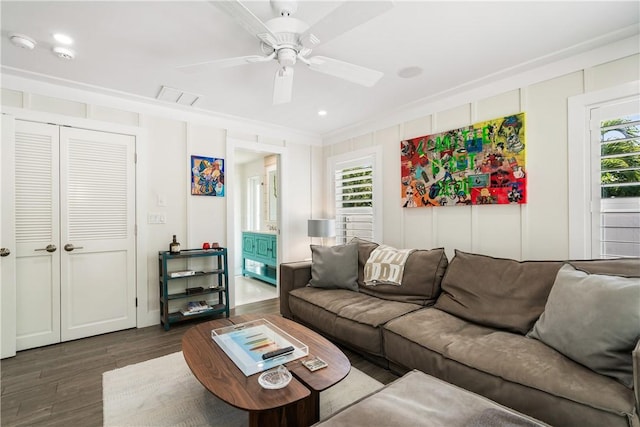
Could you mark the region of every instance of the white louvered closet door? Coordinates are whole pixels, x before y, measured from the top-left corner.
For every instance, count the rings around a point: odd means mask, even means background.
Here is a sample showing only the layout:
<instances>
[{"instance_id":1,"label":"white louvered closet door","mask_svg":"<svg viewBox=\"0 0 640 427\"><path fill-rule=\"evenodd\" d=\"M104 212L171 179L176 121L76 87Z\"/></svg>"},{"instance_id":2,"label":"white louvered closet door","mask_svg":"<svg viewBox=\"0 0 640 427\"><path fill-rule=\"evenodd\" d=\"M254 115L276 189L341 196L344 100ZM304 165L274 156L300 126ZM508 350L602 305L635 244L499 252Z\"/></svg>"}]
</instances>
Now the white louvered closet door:
<instances>
[{"instance_id":1,"label":"white louvered closet door","mask_svg":"<svg viewBox=\"0 0 640 427\"><path fill-rule=\"evenodd\" d=\"M21 350L128 328L136 326L135 309L135 138L129 136L16 120L15 148L16 204L15 208L16 270L16 349Z\"/></svg>"},{"instance_id":2,"label":"white louvered closet door","mask_svg":"<svg viewBox=\"0 0 640 427\"><path fill-rule=\"evenodd\" d=\"M63 341L124 329L136 326L135 297L135 165L134 161L135 139L131 136L64 127L60 129L60 186L62 190L60 194L61 257L61 333Z\"/></svg>"},{"instance_id":3,"label":"white louvered closet door","mask_svg":"<svg viewBox=\"0 0 640 427\"><path fill-rule=\"evenodd\" d=\"M59 132L57 126L29 122L15 121L15 230L16 254L16 349L21 350L60 342L60 252L59 227Z\"/></svg>"}]
</instances>

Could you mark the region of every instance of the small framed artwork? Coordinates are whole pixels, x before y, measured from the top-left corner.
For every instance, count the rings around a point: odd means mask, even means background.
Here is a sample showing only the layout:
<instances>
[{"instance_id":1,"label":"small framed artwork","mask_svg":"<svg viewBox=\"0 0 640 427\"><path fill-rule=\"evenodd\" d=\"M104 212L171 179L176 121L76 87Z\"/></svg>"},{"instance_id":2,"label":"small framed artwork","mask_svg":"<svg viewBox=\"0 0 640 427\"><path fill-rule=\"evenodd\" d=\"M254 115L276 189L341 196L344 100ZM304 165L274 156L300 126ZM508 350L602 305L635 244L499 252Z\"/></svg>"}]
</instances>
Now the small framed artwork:
<instances>
[{"instance_id":1,"label":"small framed artwork","mask_svg":"<svg viewBox=\"0 0 640 427\"><path fill-rule=\"evenodd\" d=\"M191 195L213 196L224 197L225 193L224 168L224 159L220 158L197 156L191 156Z\"/></svg>"}]
</instances>

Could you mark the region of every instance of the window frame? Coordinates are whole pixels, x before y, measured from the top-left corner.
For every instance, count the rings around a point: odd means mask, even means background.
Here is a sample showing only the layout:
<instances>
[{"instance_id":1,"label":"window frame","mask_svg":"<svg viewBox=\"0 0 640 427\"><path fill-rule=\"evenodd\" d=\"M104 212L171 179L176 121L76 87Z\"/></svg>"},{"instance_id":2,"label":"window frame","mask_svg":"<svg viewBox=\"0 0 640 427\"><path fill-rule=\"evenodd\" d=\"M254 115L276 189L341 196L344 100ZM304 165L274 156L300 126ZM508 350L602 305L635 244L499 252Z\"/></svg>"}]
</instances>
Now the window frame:
<instances>
[{"instance_id":1,"label":"window frame","mask_svg":"<svg viewBox=\"0 0 640 427\"><path fill-rule=\"evenodd\" d=\"M628 116L630 109L635 116L640 112L640 96L633 96L625 100L617 100L591 109L591 141L592 163L591 167L592 175L592 199L595 206L591 214L592 239L591 248L591 257L610 258L631 255L609 252L613 251L624 250L619 247L632 242L625 241L623 237L613 237L617 233L610 234L614 229L621 229L612 222L616 216L640 212L640 197L612 197L602 198L602 187L601 171L602 157L601 153L602 145L601 134L603 121ZM609 229L609 233L604 230ZM620 248L615 249L615 245Z\"/></svg>"},{"instance_id":2,"label":"window frame","mask_svg":"<svg viewBox=\"0 0 640 427\"><path fill-rule=\"evenodd\" d=\"M335 176L337 170L361 166L370 162L372 169L372 180L373 184L372 199L373 220L372 225L372 241L379 242L383 242L383 211L382 206L383 194L382 163L382 150L380 146L367 148L353 151L329 157L327 160L327 211L331 213L331 217L336 218L336 183ZM336 244L347 243L339 241L338 236L336 236ZM336 222L336 229L338 225Z\"/></svg>"},{"instance_id":3,"label":"window frame","mask_svg":"<svg viewBox=\"0 0 640 427\"><path fill-rule=\"evenodd\" d=\"M592 120L592 110L611 104L628 101L640 95L640 81L635 81L617 86L568 98L568 193L569 233L569 259L584 259L599 258L602 254L593 254L594 227L592 225L592 213L601 211L600 197L593 198L595 185L600 188L600 174L594 175L593 170L594 158L597 154L599 163L599 153L594 153L592 141L593 132L600 133L600 120Z\"/></svg>"}]
</instances>

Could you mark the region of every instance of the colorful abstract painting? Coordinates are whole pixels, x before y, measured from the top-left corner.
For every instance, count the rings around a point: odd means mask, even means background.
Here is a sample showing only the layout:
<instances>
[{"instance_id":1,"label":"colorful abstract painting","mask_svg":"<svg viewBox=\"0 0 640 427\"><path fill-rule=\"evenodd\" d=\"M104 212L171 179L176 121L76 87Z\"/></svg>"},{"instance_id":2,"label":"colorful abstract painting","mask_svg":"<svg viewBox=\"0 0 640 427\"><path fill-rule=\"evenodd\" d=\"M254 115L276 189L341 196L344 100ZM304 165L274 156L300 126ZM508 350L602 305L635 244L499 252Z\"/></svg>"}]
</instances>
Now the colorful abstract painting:
<instances>
[{"instance_id":1,"label":"colorful abstract painting","mask_svg":"<svg viewBox=\"0 0 640 427\"><path fill-rule=\"evenodd\" d=\"M224 168L224 159L196 156L191 156L191 195L219 196L223 197L225 193Z\"/></svg>"},{"instance_id":2,"label":"colorful abstract painting","mask_svg":"<svg viewBox=\"0 0 640 427\"><path fill-rule=\"evenodd\" d=\"M432 135L428 135L401 141L401 171L402 207L410 207L503 204L526 204L526 186L527 180L525 158L526 145L525 136L525 116L523 112L514 115L477 123L470 126Z\"/></svg>"}]
</instances>

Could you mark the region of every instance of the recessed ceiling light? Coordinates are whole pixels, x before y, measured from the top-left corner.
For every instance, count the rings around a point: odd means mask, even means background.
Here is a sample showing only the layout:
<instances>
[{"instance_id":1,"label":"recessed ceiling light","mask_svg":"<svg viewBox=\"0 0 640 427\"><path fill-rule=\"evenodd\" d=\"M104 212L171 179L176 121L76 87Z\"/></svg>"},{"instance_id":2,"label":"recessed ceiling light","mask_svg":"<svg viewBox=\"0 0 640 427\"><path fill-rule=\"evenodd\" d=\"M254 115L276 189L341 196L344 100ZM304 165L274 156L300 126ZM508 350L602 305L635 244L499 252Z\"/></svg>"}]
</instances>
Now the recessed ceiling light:
<instances>
[{"instance_id":1,"label":"recessed ceiling light","mask_svg":"<svg viewBox=\"0 0 640 427\"><path fill-rule=\"evenodd\" d=\"M57 46L52 49L53 52L60 58L69 60L74 59L75 55L75 54L72 50L62 47Z\"/></svg>"},{"instance_id":2,"label":"recessed ceiling light","mask_svg":"<svg viewBox=\"0 0 640 427\"><path fill-rule=\"evenodd\" d=\"M60 33L55 33L53 36L56 41L65 45L69 45L73 44L73 40L70 36Z\"/></svg>"},{"instance_id":3,"label":"recessed ceiling light","mask_svg":"<svg viewBox=\"0 0 640 427\"><path fill-rule=\"evenodd\" d=\"M9 38L12 43L16 46L30 50L34 49L36 45L36 41L31 38L27 36L22 34L13 33L9 34Z\"/></svg>"},{"instance_id":4,"label":"recessed ceiling light","mask_svg":"<svg viewBox=\"0 0 640 427\"><path fill-rule=\"evenodd\" d=\"M327 111L325 110L319 110L317 114L320 116L325 116L327 115Z\"/></svg>"},{"instance_id":5,"label":"recessed ceiling light","mask_svg":"<svg viewBox=\"0 0 640 427\"><path fill-rule=\"evenodd\" d=\"M415 66L409 66L411 67L406 67L399 70L398 69L397 75L402 78L412 78L422 74L423 70L421 67Z\"/></svg>"}]
</instances>

